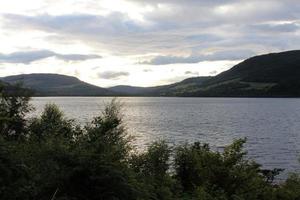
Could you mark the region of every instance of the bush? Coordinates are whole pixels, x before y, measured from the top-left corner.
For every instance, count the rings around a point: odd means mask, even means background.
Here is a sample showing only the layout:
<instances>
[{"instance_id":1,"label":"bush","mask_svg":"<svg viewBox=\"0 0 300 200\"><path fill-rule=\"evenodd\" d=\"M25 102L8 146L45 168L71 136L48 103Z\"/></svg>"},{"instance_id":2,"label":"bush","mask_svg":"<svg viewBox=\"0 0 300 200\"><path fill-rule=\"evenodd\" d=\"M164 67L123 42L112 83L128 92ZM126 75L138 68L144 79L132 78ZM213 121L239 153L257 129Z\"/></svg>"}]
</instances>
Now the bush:
<instances>
[{"instance_id":1,"label":"bush","mask_svg":"<svg viewBox=\"0 0 300 200\"><path fill-rule=\"evenodd\" d=\"M25 115L30 112L34 108L29 104L30 98L30 93L22 89L18 84L15 88L14 93L6 93L3 86L2 88L0 84L0 133L2 137L6 137L8 139L12 139L14 140L22 138L26 135L27 131L26 130L26 122Z\"/></svg>"},{"instance_id":2,"label":"bush","mask_svg":"<svg viewBox=\"0 0 300 200\"><path fill-rule=\"evenodd\" d=\"M242 147L245 142L246 141L241 139L235 141L230 145L225 148L223 153L211 151L208 144L202 145L196 142L192 145L188 144L177 148L175 158L175 163L176 175L183 188L183 193L186 193L190 196L196 196L203 195L207 198L236 199L269 199L269 197L265 197L265 193L272 186L266 182L264 176L260 172L260 167L257 163L245 159L246 152L244 152Z\"/></svg>"},{"instance_id":3,"label":"bush","mask_svg":"<svg viewBox=\"0 0 300 200\"><path fill-rule=\"evenodd\" d=\"M144 187L145 192L144 193L145 197L153 199L162 199L160 200L169 199L173 199L172 189L174 188L174 181L171 177L169 173L170 165L170 158L171 150L169 146L163 141L158 141L151 144L144 153L132 155L131 166L134 171L137 175L137 179L141 181Z\"/></svg>"},{"instance_id":4,"label":"bush","mask_svg":"<svg viewBox=\"0 0 300 200\"><path fill-rule=\"evenodd\" d=\"M172 148L164 141L152 142L144 152L137 152L132 145L132 138L128 134L123 124L119 102L114 99L101 114L84 127L76 124L74 120L67 119L57 106L47 104L41 116L28 120L24 117L31 109L29 102L30 97L16 94L12 96L1 93L0 102L1 129L0 142L0 199L13 200L18 199L27 200L31 199L48 200L97 200L101 199L116 200L166 200L177 199L190 200L194 199L207 200L254 200L258 199L285 200L293 200L300 199L300 180L299 175L293 173L284 183L276 184L272 181L281 171L280 169L262 170L260 165L246 158L246 152L242 149L246 139L236 140L221 152L211 150L208 144L199 143L179 145Z\"/></svg>"},{"instance_id":5,"label":"bush","mask_svg":"<svg viewBox=\"0 0 300 200\"><path fill-rule=\"evenodd\" d=\"M276 197L278 198L276 199L289 200L299 200L300 198L300 175L298 174L292 173L284 183L278 188Z\"/></svg>"}]
</instances>

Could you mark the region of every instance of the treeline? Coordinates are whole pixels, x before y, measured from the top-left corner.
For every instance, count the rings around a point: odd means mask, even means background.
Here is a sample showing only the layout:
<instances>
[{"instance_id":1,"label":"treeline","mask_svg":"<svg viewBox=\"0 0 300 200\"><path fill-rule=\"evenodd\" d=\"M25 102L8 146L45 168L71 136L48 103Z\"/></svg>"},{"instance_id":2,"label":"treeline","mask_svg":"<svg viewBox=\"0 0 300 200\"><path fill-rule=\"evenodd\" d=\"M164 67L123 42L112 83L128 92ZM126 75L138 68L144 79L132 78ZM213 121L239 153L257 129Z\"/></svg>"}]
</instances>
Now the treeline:
<instances>
[{"instance_id":1,"label":"treeline","mask_svg":"<svg viewBox=\"0 0 300 200\"><path fill-rule=\"evenodd\" d=\"M237 140L220 152L211 150L209 145L200 143L188 144L171 147L163 141L154 142L143 152L136 151L131 143L132 139L123 125L118 103L115 99L107 106L101 114L84 127L80 126L73 120L67 119L56 105L47 105L42 114L38 117L27 119L26 115L34 109L30 104L30 97L21 90L17 90L12 94L7 94L1 89L0 97L0 199L7 200L123 200L166 200L170 199L195 200L289 200L300 199L300 175L292 174L285 182L278 184L274 183L274 177L282 171L278 169L268 170L262 170L260 165L245 158L246 153L243 149L244 139Z\"/></svg>"}]
</instances>

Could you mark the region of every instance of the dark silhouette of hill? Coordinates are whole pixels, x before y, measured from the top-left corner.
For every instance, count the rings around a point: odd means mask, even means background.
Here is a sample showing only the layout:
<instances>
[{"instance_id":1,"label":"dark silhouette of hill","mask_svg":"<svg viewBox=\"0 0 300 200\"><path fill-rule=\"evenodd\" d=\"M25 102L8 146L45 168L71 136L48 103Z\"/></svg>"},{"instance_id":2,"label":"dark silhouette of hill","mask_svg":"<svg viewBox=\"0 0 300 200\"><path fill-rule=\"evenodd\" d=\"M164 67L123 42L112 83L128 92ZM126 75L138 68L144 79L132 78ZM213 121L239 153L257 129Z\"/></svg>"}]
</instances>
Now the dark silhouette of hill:
<instances>
[{"instance_id":1,"label":"dark silhouette of hill","mask_svg":"<svg viewBox=\"0 0 300 200\"><path fill-rule=\"evenodd\" d=\"M220 97L300 97L300 50L294 51L290 51L278 53L274 53L252 57L236 65L231 69L213 77L197 77L189 78L173 84L153 87L137 87L124 85L112 87L107 89L95 86L84 82L74 77L55 74L32 74L11 76L2 78L2 81L10 84L14 84L22 81L25 87L35 91L35 95L46 96L137 96L184 96L207 97L211 96Z\"/></svg>"},{"instance_id":2,"label":"dark silhouette of hill","mask_svg":"<svg viewBox=\"0 0 300 200\"><path fill-rule=\"evenodd\" d=\"M278 96L286 97L290 96L293 97L300 96L300 50L295 51L290 51L278 53L273 53L250 58L238 64L229 70L222 73L205 82L196 92L188 92L183 95L190 96L269 96L267 97Z\"/></svg>"},{"instance_id":3,"label":"dark silhouette of hill","mask_svg":"<svg viewBox=\"0 0 300 200\"><path fill-rule=\"evenodd\" d=\"M141 87L135 86L121 85L117 85L119 86L115 86L108 88L108 89L120 95L130 96L135 95L142 95L150 93L152 91L152 87Z\"/></svg>"},{"instance_id":4,"label":"dark silhouette of hill","mask_svg":"<svg viewBox=\"0 0 300 200\"><path fill-rule=\"evenodd\" d=\"M280 82L295 80L299 80L300 70L300 50L295 51L290 51L278 53L274 53L257 56L248 59L238 64L229 70L222 73L209 81L211 83L215 82L219 82L231 80L238 78L242 81L251 82L279 83Z\"/></svg>"},{"instance_id":5,"label":"dark silhouette of hill","mask_svg":"<svg viewBox=\"0 0 300 200\"><path fill-rule=\"evenodd\" d=\"M237 97L296 97L300 96L300 50L277 53L274 53L252 57L236 65L232 68L214 77L196 77L187 79L180 82L169 85L146 88L126 86L119 86L111 88L110 89L119 93L131 95L169 96L196 96Z\"/></svg>"},{"instance_id":6,"label":"dark silhouette of hill","mask_svg":"<svg viewBox=\"0 0 300 200\"><path fill-rule=\"evenodd\" d=\"M27 88L32 90L36 96L102 96L113 95L113 93L107 89L92 85L84 82L74 77L64 75L54 74L23 74L21 75L10 76L2 78L2 81L7 83L11 85L18 83L22 83L24 88Z\"/></svg>"},{"instance_id":7,"label":"dark silhouette of hill","mask_svg":"<svg viewBox=\"0 0 300 200\"><path fill-rule=\"evenodd\" d=\"M23 88L22 85L16 84L17 85L12 85L7 83L0 80L0 93L3 92L7 95L18 95L22 96L31 95L34 93L29 89Z\"/></svg>"},{"instance_id":8,"label":"dark silhouette of hill","mask_svg":"<svg viewBox=\"0 0 300 200\"><path fill-rule=\"evenodd\" d=\"M183 81L168 85L157 86L153 87L139 87L122 85L109 88L109 90L122 95L128 95L149 96L177 96L182 94L186 92L187 91L192 91L202 86L203 82L204 82L210 79L212 77L192 77L194 78L190 78L183 80Z\"/></svg>"}]
</instances>

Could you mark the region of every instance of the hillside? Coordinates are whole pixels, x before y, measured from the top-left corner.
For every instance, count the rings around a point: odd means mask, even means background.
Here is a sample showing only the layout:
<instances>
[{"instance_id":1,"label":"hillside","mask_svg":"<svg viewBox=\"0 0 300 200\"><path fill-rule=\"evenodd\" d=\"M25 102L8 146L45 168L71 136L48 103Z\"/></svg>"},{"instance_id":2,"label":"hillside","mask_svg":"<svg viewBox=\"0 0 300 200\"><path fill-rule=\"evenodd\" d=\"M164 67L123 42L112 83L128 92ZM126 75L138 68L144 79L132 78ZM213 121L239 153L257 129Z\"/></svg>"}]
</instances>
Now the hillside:
<instances>
[{"instance_id":1,"label":"hillside","mask_svg":"<svg viewBox=\"0 0 300 200\"><path fill-rule=\"evenodd\" d=\"M300 97L300 50L296 50L294 51L290 51L256 56L248 59L236 65L232 68L214 77L200 77L190 78L174 84L162 86L145 88L126 86L117 86L110 89L118 93L130 95L166 96L196 96L237 97Z\"/></svg>"},{"instance_id":2,"label":"hillside","mask_svg":"<svg viewBox=\"0 0 300 200\"><path fill-rule=\"evenodd\" d=\"M180 94L179 96L220 96L251 97L300 97L300 50L295 51L290 51L263 55L250 58L238 64L229 70L222 73L206 81L199 87L193 91L189 90Z\"/></svg>"},{"instance_id":3,"label":"hillside","mask_svg":"<svg viewBox=\"0 0 300 200\"><path fill-rule=\"evenodd\" d=\"M135 96L184 96L207 97L211 96L220 97L300 97L300 50L256 56L248 59L236 65L229 70L213 77L199 77L189 78L177 83L153 87L138 87L122 85L105 89L84 82L74 77L54 74L32 74L11 76L2 78L2 81L10 84L14 84L19 82L23 82L24 86L35 91L35 95L44 96Z\"/></svg>"},{"instance_id":4,"label":"hillside","mask_svg":"<svg viewBox=\"0 0 300 200\"><path fill-rule=\"evenodd\" d=\"M23 88L18 85L13 85L3 82L0 79L0 93L4 92L7 95L23 95L28 96L28 95L30 96L34 93L29 89L27 89Z\"/></svg>"},{"instance_id":5,"label":"hillside","mask_svg":"<svg viewBox=\"0 0 300 200\"><path fill-rule=\"evenodd\" d=\"M112 95L113 93L106 89L95 86L84 82L74 77L62 75L54 74L24 74L22 75L18 75L5 77L1 79L4 82L8 83L12 85L18 83L23 83L23 87L33 90L36 96L99 96Z\"/></svg>"},{"instance_id":6,"label":"hillside","mask_svg":"<svg viewBox=\"0 0 300 200\"><path fill-rule=\"evenodd\" d=\"M122 95L126 95L149 96L177 96L182 94L186 92L190 92L196 90L200 87L201 87L204 82L212 78L210 77L192 77L194 78L189 78L177 83L166 85L151 87L138 87L122 85L123 86L117 86L109 88L108 89L114 92Z\"/></svg>"},{"instance_id":7,"label":"hillside","mask_svg":"<svg viewBox=\"0 0 300 200\"><path fill-rule=\"evenodd\" d=\"M141 87L135 86L121 85L117 85L119 86L115 86L108 88L109 90L114 92L122 96L132 96L136 95L140 96L141 95L145 95L151 92L154 89L151 87Z\"/></svg>"}]
</instances>

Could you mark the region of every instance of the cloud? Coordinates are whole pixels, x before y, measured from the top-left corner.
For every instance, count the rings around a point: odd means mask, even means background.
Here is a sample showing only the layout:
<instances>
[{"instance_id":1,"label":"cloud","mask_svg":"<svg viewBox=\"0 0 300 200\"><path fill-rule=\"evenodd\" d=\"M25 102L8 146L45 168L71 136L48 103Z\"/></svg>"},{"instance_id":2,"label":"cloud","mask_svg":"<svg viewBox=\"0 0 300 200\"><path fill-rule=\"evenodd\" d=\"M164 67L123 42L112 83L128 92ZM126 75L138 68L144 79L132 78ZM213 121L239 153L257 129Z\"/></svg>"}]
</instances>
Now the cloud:
<instances>
[{"instance_id":1,"label":"cloud","mask_svg":"<svg viewBox=\"0 0 300 200\"><path fill-rule=\"evenodd\" d=\"M280 24L259 24L251 26L253 28L258 30L262 32L265 32L269 34L269 32L285 33L286 32L294 32L298 30L300 30L300 28L299 24L295 23L282 23Z\"/></svg>"},{"instance_id":2,"label":"cloud","mask_svg":"<svg viewBox=\"0 0 300 200\"><path fill-rule=\"evenodd\" d=\"M92 54L85 55L81 54L62 54L56 53L52 51L46 50L35 50L33 51L23 51L15 52L8 54L1 54L0 52L0 63L18 63L29 64L32 62L40 60L51 57L55 57L62 60L67 61L82 61L86 60L91 59L101 58L101 56Z\"/></svg>"},{"instance_id":3,"label":"cloud","mask_svg":"<svg viewBox=\"0 0 300 200\"><path fill-rule=\"evenodd\" d=\"M149 61L145 61L141 64L158 65L176 64L181 63L196 63L204 61L209 61L230 60L241 60L249 57L254 55L254 52L253 52L249 50L233 50L229 51L218 51L212 54L194 55L192 55L184 57L176 56L159 56L155 57Z\"/></svg>"},{"instance_id":4,"label":"cloud","mask_svg":"<svg viewBox=\"0 0 300 200\"><path fill-rule=\"evenodd\" d=\"M131 0L134 4L138 5L141 9L150 6L153 11L143 13L144 22L137 21L130 18L128 14L117 12L110 12L106 15L87 14L77 13L61 15L52 15L46 14L29 16L17 14L7 14L2 16L5 27L17 30L38 30L50 33L56 37L56 42L69 40L80 41L93 47L99 49L104 49L115 55L130 55L156 53L162 56L175 55L180 53L198 55L212 48L221 49L225 51L234 48L247 48L257 53L276 51L286 48L290 49L298 47L297 44L289 43L283 47L278 42L282 37L288 40L292 37L299 37L296 32L298 29L298 24L292 22L300 19L300 5L293 3L293 0L288 0L284 2L277 0L273 0L261 2L257 0L249 1L227 0L206 1L192 0L183 1L181 0L156 0L152 1L136 0ZM268 34L269 40L262 49L262 43L258 41L265 38L263 36L271 31L281 34ZM186 63L193 63L197 61L197 58L190 58L186 60L195 60ZM250 32L255 39L249 37ZM279 25L283 20L286 24Z\"/></svg>"},{"instance_id":5,"label":"cloud","mask_svg":"<svg viewBox=\"0 0 300 200\"><path fill-rule=\"evenodd\" d=\"M152 72L152 70L150 69L144 69L143 72Z\"/></svg>"},{"instance_id":6,"label":"cloud","mask_svg":"<svg viewBox=\"0 0 300 200\"><path fill-rule=\"evenodd\" d=\"M15 14L6 14L2 16L5 25L7 29L18 30L22 29L27 31L38 30L52 34L48 37L51 39L55 38L55 41L67 41L65 40L81 41L97 48L102 48L112 50L117 54L131 54L148 51L148 47L143 50L143 44L155 45L155 39L151 38L148 31L150 31L149 27L142 23L140 23L129 18L128 15L117 12L115 12L105 16L90 14L82 14L74 13L76 14L59 15L57 16L45 14L41 15L31 16Z\"/></svg>"},{"instance_id":7,"label":"cloud","mask_svg":"<svg viewBox=\"0 0 300 200\"><path fill-rule=\"evenodd\" d=\"M199 72L187 71L185 71L185 75L188 75L199 76Z\"/></svg>"},{"instance_id":8,"label":"cloud","mask_svg":"<svg viewBox=\"0 0 300 200\"><path fill-rule=\"evenodd\" d=\"M8 14L2 15L2 25L5 29L33 31L37 30L48 33L44 40L56 38L54 42L61 43L68 41L78 41L98 50L103 50L117 56L140 55L156 54L160 56L152 60L147 64L195 63L206 60L234 60L247 58L238 54L233 54L224 56L218 55L210 56L207 52L221 51L225 52L234 49L243 49L254 52L254 54L269 53L274 51L295 49L299 47L300 35L299 37L300 4L295 3L295 0L272 0L264 1L254 0L250 1L230 0L216 0L212 1L206 0L154 0L150 1L142 0L125 0L141 10L151 10L147 12L138 12L143 16L141 21L132 19L129 12L118 12L110 10L103 15L85 11L81 13L67 11L55 15L47 14L26 15L22 14ZM91 0L84 4L86 8L96 5L97 1ZM181 57L177 55L192 55L185 57ZM42 11L38 13L48 13Z\"/></svg>"},{"instance_id":9,"label":"cloud","mask_svg":"<svg viewBox=\"0 0 300 200\"><path fill-rule=\"evenodd\" d=\"M107 71L103 72L99 72L97 75L98 78L105 79L111 79L115 80L120 79L120 78L125 76L125 77L130 75L129 72L121 71Z\"/></svg>"},{"instance_id":10,"label":"cloud","mask_svg":"<svg viewBox=\"0 0 300 200\"><path fill-rule=\"evenodd\" d=\"M90 54L86 55L82 54L57 54L57 52L54 56L65 61L80 61L92 59L98 59L103 57L95 54Z\"/></svg>"},{"instance_id":11,"label":"cloud","mask_svg":"<svg viewBox=\"0 0 300 200\"><path fill-rule=\"evenodd\" d=\"M208 74L213 76L217 74L219 72L215 70L214 70L210 72L208 72L210 73Z\"/></svg>"},{"instance_id":12,"label":"cloud","mask_svg":"<svg viewBox=\"0 0 300 200\"><path fill-rule=\"evenodd\" d=\"M92 70L96 70L102 67L99 66L96 66L91 68Z\"/></svg>"},{"instance_id":13,"label":"cloud","mask_svg":"<svg viewBox=\"0 0 300 200\"><path fill-rule=\"evenodd\" d=\"M74 14L60 15L56 16L46 14L34 16L21 15L13 14L6 14L2 17L9 22L13 22L11 21L20 22L17 24L8 24L8 26L13 28L16 27L27 29L37 29L52 32L87 35L92 35L97 34L104 35L106 34L119 35L121 30L128 33L138 31L143 28L137 23L133 21L126 15L119 13L114 13L107 16L96 15L90 14Z\"/></svg>"}]
</instances>

